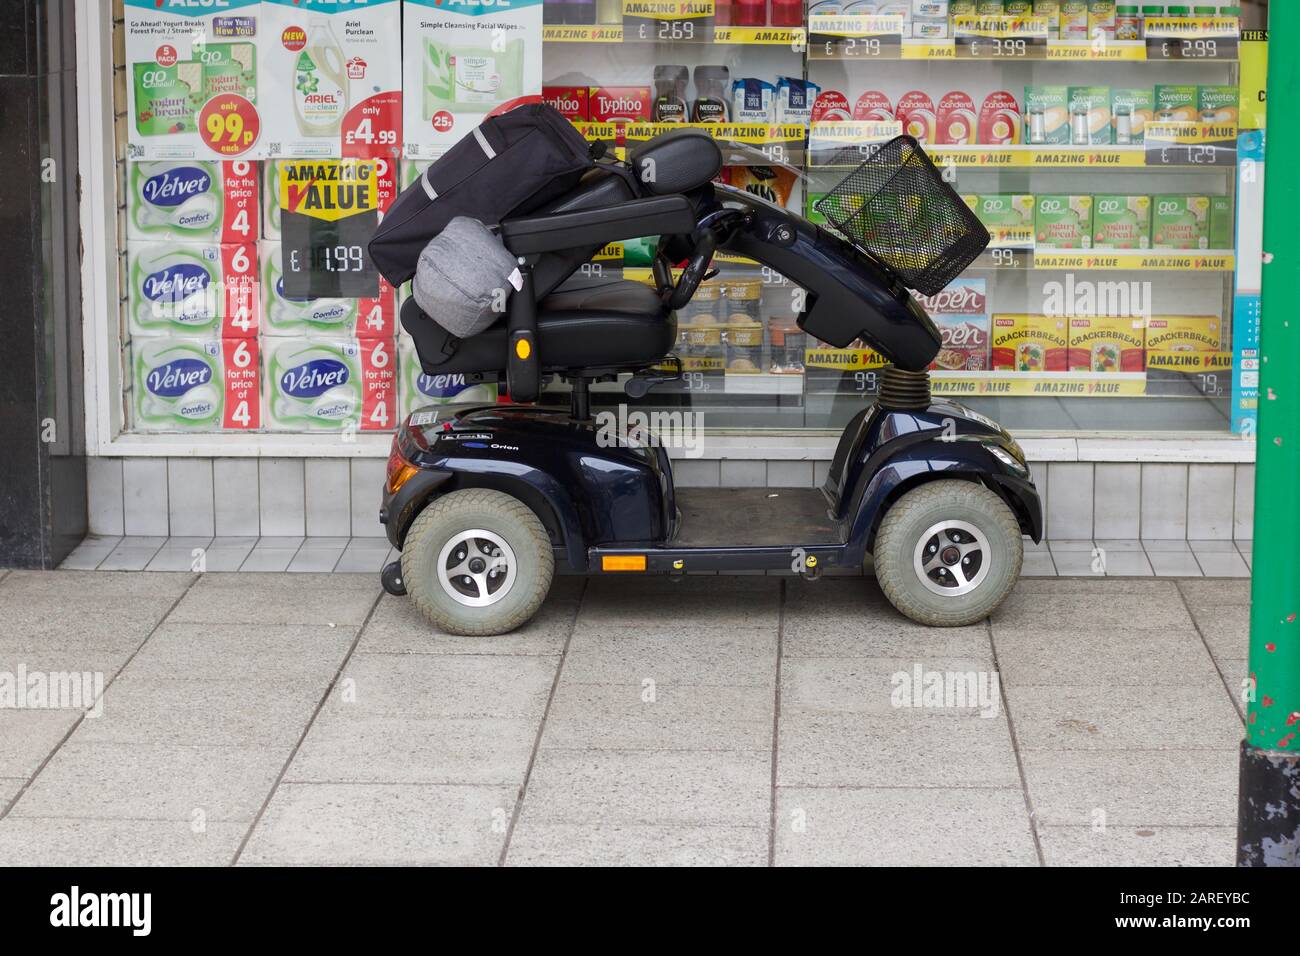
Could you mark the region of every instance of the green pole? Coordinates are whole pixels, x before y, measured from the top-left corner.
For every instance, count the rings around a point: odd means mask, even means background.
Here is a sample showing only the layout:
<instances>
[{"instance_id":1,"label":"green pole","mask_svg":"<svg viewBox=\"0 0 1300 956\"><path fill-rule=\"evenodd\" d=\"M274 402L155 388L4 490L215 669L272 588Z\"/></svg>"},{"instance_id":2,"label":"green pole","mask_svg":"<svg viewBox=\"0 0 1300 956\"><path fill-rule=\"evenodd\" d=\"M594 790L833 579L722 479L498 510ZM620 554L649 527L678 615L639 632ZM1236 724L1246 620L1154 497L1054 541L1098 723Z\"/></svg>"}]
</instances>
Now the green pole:
<instances>
[{"instance_id":1,"label":"green pole","mask_svg":"<svg viewBox=\"0 0 1300 956\"><path fill-rule=\"evenodd\" d=\"M1269 6L1269 43L1268 88L1281 95L1269 98L1265 173L1262 302L1260 334L1261 364L1257 434L1257 461L1249 674L1255 682L1248 703L1240 766L1238 864L1244 866L1300 866L1300 310L1294 309L1294 291L1300 287L1300 179L1289 162L1300 153L1300 113L1289 107L1290 93L1300 85L1300 58L1290 54L1300 48L1300 2L1275 0Z\"/></svg>"}]
</instances>

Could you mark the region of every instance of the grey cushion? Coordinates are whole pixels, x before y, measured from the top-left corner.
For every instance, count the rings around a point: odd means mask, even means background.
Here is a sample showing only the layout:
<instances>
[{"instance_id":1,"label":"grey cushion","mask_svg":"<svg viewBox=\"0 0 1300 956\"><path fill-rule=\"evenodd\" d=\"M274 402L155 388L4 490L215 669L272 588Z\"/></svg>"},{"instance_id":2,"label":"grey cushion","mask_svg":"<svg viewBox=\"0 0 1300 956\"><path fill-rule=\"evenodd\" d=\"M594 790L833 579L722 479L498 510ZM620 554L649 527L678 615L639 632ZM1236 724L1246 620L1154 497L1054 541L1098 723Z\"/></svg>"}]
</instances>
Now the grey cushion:
<instances>
[{"instance_id":1,"label":"grey cushion","mask_svg":"<svg viewBox=\"0 0 1300 956\"><path fill-rule=\"evenodd\" d=\"M516 259L505 248L498 237L480 221L466 217L456 217L426 245L420 255L412 288L413 297L425 315L458 338L467 338L485 330L505 313L509 295L520 287L521 281Z\"/></svg>"}]
</instances>

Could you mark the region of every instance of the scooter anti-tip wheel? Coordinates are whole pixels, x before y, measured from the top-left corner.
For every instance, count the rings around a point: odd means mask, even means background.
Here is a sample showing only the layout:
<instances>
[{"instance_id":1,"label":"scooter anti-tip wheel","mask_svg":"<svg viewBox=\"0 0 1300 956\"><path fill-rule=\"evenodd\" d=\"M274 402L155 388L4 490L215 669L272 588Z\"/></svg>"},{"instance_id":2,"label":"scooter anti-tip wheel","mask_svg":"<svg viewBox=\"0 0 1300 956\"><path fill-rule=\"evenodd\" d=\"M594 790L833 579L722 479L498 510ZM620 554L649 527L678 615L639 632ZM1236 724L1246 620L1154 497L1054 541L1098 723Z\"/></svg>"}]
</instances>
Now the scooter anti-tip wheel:
<instances>
[{"instance_id":1,"label":"scooter anti-tip wheel","mask_svg":"<svg viewBox=\"0 0 1300 956\"><path fill-rule=\"evenodd\" d=\"M403 582L412 601L432 624L450 634L477 636L501 635L519 627L531 618L547 595L554 572L554 558L549 535L533 511L519 500L501 492L482 489L464 489L436 499L415 518L407 534L401 556Z\"/></svg>"},{"instance_id":2,"label":"scooter anti-tip wheel","mask_svg":"<svg viewBox=\"0 0 1300 956\"><path fill-rule=\"evenodd\" d=\"M1016 517L1006 503L994 492L977 483L961 480L944 480L927 483L904 494L889 509L881 523L873 551L875 573L881 588L894 607L911 619L929 626L962 626L987 618L1002 602L1018 580L1023 559L1023 539Z\"/></svg>"},{"instance_id":3,"label":"scooter anti-tip wheel","mask_svg":"<svg viewBox=\"0 0 1300 956\"><path fill-rule=\"evenodd\" d=\"M391 562L384 567L381 574L381 583L387 593L396 596L406 596L407 592L403 580L400 560Z\"/></svg>"}]
</instances>

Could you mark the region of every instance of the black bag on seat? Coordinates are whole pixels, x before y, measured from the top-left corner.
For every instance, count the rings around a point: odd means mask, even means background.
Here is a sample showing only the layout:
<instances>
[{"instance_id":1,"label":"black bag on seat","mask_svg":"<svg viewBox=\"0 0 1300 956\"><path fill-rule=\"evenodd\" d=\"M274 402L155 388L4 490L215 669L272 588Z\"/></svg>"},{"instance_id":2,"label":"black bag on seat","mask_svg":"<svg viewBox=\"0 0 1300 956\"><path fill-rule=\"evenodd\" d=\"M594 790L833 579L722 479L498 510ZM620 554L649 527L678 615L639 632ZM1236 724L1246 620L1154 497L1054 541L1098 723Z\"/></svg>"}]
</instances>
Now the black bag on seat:
<instances>
[{"instance_id":1,"label":"black bag on seat","mask_svg":"<svg viewBox=\"0 0 1300 956\"><path fill-rule=\"evenodd\" d=\"M594 164L592 147L568 120L547 104L525 104L498 116L490 117L455 144L394 200L368 245L371 261L389 282L397 287L414 276L422 249L455 217L468 216L493 227L512 215L527 214L571 190Z\"/></svg>"}]
</instances>

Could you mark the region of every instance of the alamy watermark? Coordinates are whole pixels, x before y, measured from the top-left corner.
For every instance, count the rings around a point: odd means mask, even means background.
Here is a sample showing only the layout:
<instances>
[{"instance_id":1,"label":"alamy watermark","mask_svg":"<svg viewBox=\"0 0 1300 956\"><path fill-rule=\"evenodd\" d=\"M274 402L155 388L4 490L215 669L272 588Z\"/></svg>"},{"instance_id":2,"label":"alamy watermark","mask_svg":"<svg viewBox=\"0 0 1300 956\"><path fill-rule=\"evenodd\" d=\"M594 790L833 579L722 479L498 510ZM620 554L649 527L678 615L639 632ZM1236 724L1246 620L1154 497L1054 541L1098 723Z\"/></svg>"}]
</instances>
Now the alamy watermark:
<instances>
[{"instance_id":1,"label":"alamy watermark","mask_svg":"<svg viewBox=\"0 0 1300 956\"><path fill-rule=\"evenodd\" d=\"M648 446L681 450L684 458L699 458L703 454L705 437L703 415L699 412L668 410L650 410L630 409L621 403L616 409L598 411L594 416L597 427L596 441L598 446L604 448L619 447L630 442Z\"/></svg>"},{"instance_id":2,"label":"alamy watermark","mask_svg":"<svg viewBox=\"0 0 1300 956\"><path fill-rule=\"evenodd\" d=\"M52 671L28 670L24 664L19 664L16 671L0 671L0 709L72 709L85 711L88 718L100 717L103 711L104 676L102 672L82 671Z\"/></svg>"},{"instance_id":3,"label":"alamy watermark","mask_svg":"<svg viewBox=\"0 0 1300 956\"><path fill-rule=\"evenodd\" d=\"M909 708L978 710L980 718L998 717L1000 705L1000 683L997 671L948 671L926 670L921 663L916 663L910 671L897 671L891 677L891 705L896 708Z\"/></svg>"}]
</instances>

